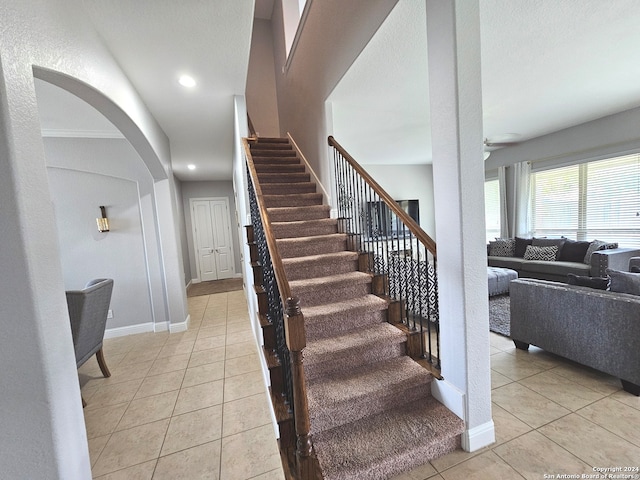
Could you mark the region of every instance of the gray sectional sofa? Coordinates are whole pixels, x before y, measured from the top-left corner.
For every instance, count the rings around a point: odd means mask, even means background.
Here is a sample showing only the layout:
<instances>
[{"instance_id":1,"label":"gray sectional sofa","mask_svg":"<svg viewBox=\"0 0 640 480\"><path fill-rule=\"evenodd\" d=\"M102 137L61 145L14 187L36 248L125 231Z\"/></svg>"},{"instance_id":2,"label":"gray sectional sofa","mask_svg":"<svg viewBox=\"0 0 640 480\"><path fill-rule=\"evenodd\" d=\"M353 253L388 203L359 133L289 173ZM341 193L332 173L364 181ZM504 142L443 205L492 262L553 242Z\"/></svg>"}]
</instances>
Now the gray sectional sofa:
<instances>
[{"instance_id":1,"label":"gray sectional sofa","mask_svg":"<svg viewBox=\"0 0 640 480\"><path fill-rule=\"evenodd\" d=\"M551 260L527 259L522 255L523 251L518 252L518 247L512 251L510 256L500 255L491 255L498 249L492 249L492 245L488 246L488 267L500 267L515 270L520 278L533 278L567 283L567 273L583 276L601 277L606 276L606 269L624 270L628 268L630 258L640 256L640 250L631 248L608 248L595 251L589 254L589 262L585 263L585 253L568 255L569 250L579 243L589 244L589 242L575 242L564 239L533 239L534 243L538 240L540 244L556 242L561 242L559 253L555 259ZM607 243L598 242L602 244L601 248L607 248Z\"/></svg>"},{"instance_id":2,"label":"gray sectional sofa","mask_svg":"<svg viewBox=\"0 0 640 480\"><path fill-rule=\"evenodd\" d=\"M520 279L510 282L511 336L517 348L527 350L530 344L579 363L620 378L624 389L635 395L640 395L640 296L536 279ZM602 252L607 259L617 258L616 253Z\"/></svg>"}]
</instances>

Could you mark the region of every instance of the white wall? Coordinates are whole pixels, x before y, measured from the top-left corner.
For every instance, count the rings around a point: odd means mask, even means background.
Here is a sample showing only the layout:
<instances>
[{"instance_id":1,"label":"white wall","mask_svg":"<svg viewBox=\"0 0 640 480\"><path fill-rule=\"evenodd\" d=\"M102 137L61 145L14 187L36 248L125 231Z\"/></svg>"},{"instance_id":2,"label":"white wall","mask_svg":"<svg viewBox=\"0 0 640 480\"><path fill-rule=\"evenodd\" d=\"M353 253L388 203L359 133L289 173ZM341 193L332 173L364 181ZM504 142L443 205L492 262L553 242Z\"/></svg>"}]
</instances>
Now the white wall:
<instances>
[{"instance_id":1,"label":"white wall","mask_svg":"<svg viewBox=\"0 0 640 480\"><path fill-rule=\"evenodd\" d=\"M140 158L125 139L45 138L44 143L48 169L48 176L60 243L60 255L66 289L80 289L89 279L104 277L115 279L111 305L114 317L107 322L107 329L130 327L154 323L165 324L166 318L162 304L162 284L158 269L149 270L148 264L158 265L158 234L154 224L153 210L143 205L142 200L153 195L153 180ZM101 204L106 206L111 232L98 233L95 221ZM158 299L155 309L159 316L155 320L151 297Z\"/></svg>"},{"instance_id":2,"label":"white wall","mask_svg":"<svg viewBox=\"0 0 640 480\"><path fill-rule=\"evenodd\" d=\"M0 340L0 390L2 394L0 409L0 462L3 478L87 479L92 478L76 368L66 303L57 232L47 175L33 75L68 90L99 110L124 134L144 161L156 182L154 186L159 230L165 307L171 321L184 320L187 314L179 236L175 229L176 210L170 161L169 141L91 25L81 0L4 0L0 12L2 39L0 46L0 230L0 319L3 330Z\"/></svg>"},{"instance_id":3,"label":"white wall","mask_svg":"<svg viewBox=\"0 0 640 480\"><path fill-rule=\"evenodd\" d=\"M209 181L205 182L182 182L182 199L187 243L189 255L189 262L192 280L196 279L197 270L196 256L193 235L193 228L190 207L190 200L196 198L220 197L227 198L229 202L230 216L235 273L240 274L242 270L241 267L241 251L239 242L235 200L232 181Z\"/></svg>"},{"instance_id":4,"label":"white wall","mask_svg":"<svg viewBox=\"0 0 640 480\"><path fill-rule=\"evenodd\" d=\"M283 72L287 59L285 47L282 7L282 0L275 0L272 20L278 106L281 132L290 132L324 185L331 185L331 166L327 158L327 130L325 110L325 102L333 89L396 4L398 0L351 0L347 2L333 2L315 1L307 6L307 17L295 48L290 54L288 68Z\"/></svg>"},{"instance_id":5,"label":"white wall","mask_svg":"<svg viewBox=\"0 0 640 480\"><path fill-rule=\"evenodd\" d=\"M366 171L396 200L402 200L419 199L420 227L435 240L435 224L433 190L433 169L431 165L363 165Z\"/></svg>"},{"instance_id":6,"label":"white wall","mask_svg":"<svg viewBox=\"0 0 640 480\"><path fill-rule=\"evenodd\" d=\"M271 30L271 21L259 19L255 19L253 29L246 87L246 99L247 109L254 127L260 136L267 137L280 137L279 119L277 107L275 76L274 54Z\"/></svg>"}]
</instances>

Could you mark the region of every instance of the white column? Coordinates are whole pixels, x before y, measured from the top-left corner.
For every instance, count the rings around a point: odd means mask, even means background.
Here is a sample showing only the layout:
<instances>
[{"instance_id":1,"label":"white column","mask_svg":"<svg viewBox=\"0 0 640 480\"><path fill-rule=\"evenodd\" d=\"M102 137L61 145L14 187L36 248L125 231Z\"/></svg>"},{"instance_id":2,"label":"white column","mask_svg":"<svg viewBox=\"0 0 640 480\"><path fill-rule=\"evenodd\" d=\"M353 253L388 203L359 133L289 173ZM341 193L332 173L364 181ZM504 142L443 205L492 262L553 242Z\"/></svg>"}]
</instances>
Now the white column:
<instances>
[{"instance_id":1,"label":"white column","mask_svg":"<svg viewBox=\"0 0 640 480\"><path fill-rule=\"evenodd\" d=\"M26 60L14 58L9 50L0 47L0 323L2 330L0 337L0 465L2 478L91 479L91 470L76 365L64 288L53 209L50 197L31 66Z\"/></svg>"},{"instance_id":2,"label":"white column","mask_svg":"<svg viewBox=\"0 0 640 480\"><path fill-rule=\"evenodd\" d=\"M484 207L484 181L480 52L479 0L426 0L431 125L432 130L435 216L437 242L442 368L444 381L434 382L434 394L465 420L466 428L462 440L464 450L473 451L494 442L495 436L491 413L491 389Z\"/></svg>"}]
</instances>

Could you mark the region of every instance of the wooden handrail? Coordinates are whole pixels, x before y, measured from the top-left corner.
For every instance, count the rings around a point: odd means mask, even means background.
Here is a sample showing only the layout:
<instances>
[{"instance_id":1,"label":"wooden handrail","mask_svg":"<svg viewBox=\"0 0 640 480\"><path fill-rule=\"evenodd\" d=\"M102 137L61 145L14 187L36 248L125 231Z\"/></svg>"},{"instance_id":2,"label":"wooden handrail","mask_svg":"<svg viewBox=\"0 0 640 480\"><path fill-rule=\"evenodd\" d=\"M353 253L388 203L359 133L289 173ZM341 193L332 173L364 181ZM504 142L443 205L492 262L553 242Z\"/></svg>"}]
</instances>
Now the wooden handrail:
<instances>
[{"instance_id":1,"label":"wooden handrail","mask_svg":"<svg viewBox=\"0 0 640 480\"><path fill-rule=\"evenodd\" d=\"M268 213L264 205L264 200L260 185L258 181L258 177L252 157L249 144L247 139L243 139L243 143L248 166L259 207L260 215L275 275L281 297L286 301L291 298L291 292L289 284L287 280L282 259L277 248Z\"/></svg>"},{"instance_id":2,"label":"wooden handrail","mask_svg":"<svg viewBox=\"0 0 640 480\"><path fill-rule=\"evenodd\" d=\"M364 179L386 204L404 223L415 236L436 259L436 242L411 218L381 186L364 170L352 156L348 154L344 148L335 140L333 136L328 136L328 144L336 149L358 174Z\"/></svg>"}]
</instances>

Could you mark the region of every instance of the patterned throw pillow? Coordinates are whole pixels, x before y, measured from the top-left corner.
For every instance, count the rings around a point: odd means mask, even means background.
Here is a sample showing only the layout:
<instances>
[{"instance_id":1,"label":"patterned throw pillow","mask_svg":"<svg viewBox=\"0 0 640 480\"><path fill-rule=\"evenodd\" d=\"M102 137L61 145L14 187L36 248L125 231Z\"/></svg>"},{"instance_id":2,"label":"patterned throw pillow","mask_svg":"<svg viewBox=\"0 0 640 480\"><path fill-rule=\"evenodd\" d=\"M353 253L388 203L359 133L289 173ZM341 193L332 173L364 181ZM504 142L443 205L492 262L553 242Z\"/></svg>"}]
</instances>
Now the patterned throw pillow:
<instances>
[{"instance_id":1,"label":"patterned throw pillow","mask_svg":"<svg viewBox=\"0 0 640 480\"><path fill-rule=\"evenodd\" d=\"M496 239L495 241L489 242L490 247L489 250L489 255L492 256L509 257L513 257L515 253L515 239Z\"/></svg>"},{"instance_id":2,"label":"patterned throw pillow","mask_svg":"<svg viewBox=\"0 0 640 480\"><path fill-rule=\"evenodd\" d=\"M531 245L527 246L524 257L524 260L555 261L558 251L558 247L554 245L555 246L535 246Z\"/></svg>"}]
</instances>

